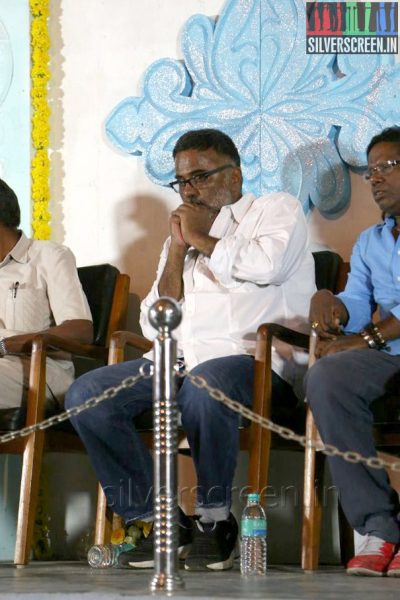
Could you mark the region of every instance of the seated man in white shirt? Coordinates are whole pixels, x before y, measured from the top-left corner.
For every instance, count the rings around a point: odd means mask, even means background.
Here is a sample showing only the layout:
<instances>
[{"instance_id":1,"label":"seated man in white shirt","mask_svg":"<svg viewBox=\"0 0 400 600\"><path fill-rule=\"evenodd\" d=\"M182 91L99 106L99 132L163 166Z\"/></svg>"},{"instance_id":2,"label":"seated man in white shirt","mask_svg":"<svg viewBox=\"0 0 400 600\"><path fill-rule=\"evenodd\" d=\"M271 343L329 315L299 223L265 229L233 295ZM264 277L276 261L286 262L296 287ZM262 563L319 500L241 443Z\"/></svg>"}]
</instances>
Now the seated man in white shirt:
<instances>
[{"instance_id":1,"label":"seated man in white shirt","mask_svg":"<svg viewBox=\"0 0 400 600\"><path fill-rule=\"evenodd\" d=\"M270 193L257 198L252 194L242 195L242 176L238 151L230 138L220 131L209 129L189 132L179 139L174 149L176 180L169 185L180 195L182 202L170 215L170 236L164 244L154 285L141 305L141 324L144 334L149 337L157 335L147 320L148 308L161 296L173 297L181 303L183 315L182 324L174 333L178 341L178 352L192 374L202 376L214 387L247 406L252 402L255 338L258 324L270 321L298 327L307 321L308 305L315 288L313 258L307 246L307 228L301 205L296 199L285 193ZM198 493L195 525L181 513L179 545L180 557L186 557L185 568L191 570L220 570L232 567L238 528L230 509L232 484L239 444L238 415L211 398L207 391L195 388L188 379L178 379L177 401L198 477ZM133 550L119 555L120 565L141 568L153 566L153 544L152 459L132 424L133 418L152 406L151 380L145 379L116 397L74 417L72 421L87 449L109 502L128 524L134 521L148 522L144 529L151 532ZM71 407L134 374L149 357L93 371L76 381L67 394L66 404ZM290 413L296 410L296 400L289 384L284 380L287 364L275 350L273 358L274 418L279 418L281 407Z\"/></svg>"},{"instance_id":2,"label":"seated man in white shirt","mask_svg":"<svg viewBox=\"0 0 400 600\"><path fill-rule=\"evenodd\" d=\"M92 340L92 321L89 307L78 277L74 257L69 249L49 241L37 241L29 239L18 229L20 222L20 209L16 195L4 181L0 180L0 382L1 386L0 401L0 416L5 420L19 407L25 403L29 378L30 350L33 337L39 332L48 333L89 344ZM63 396L73 380L73 363L69 360L47 358L46 401L56 410L63 401Z\"/></svg>"}]
</instances>

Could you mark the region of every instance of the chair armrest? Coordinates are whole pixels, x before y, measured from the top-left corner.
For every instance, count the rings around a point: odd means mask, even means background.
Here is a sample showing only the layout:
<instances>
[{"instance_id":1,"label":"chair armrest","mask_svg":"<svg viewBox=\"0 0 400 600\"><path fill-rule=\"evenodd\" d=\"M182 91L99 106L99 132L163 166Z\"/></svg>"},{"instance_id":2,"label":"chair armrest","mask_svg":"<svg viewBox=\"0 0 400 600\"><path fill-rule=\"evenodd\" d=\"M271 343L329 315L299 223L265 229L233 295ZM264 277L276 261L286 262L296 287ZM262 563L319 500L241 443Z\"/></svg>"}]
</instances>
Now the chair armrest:
<instances>
[{"instance_id":1,"label":"chair armrest","mask_svg":"<svg viewBox=\"0 0 400 600\"><path fill-rule=\"evenodd\" d=\"M107 364L115 364L123 361L125 348L126 346L130 346L142 351L147 352L152 349L154 343L142 336L132 332L124 330L113 332L110 340L109 359Z\"/></svg>"},{"instance_id":2,"label":"chair armrest","mask_svg":"<svg viewBox=\"0 0 400 600\"><path fill-rule=\"evenodd\" d=\"M32 342L29 385L27 405L27 415L26 424L31 425L43 420L45 413L45 408L46 364L46 357L49 350L62 350L77 356L105 359L107 355L107 348L81 343L71 339L62 338L54 335L41 333L34 336Z\"/></svg>"},{"instance_id":3,"label":"chair armrest","mask_svg":"<svg viewBox=\"0 0 400 600\"><path fill-rule=\"evenodd\" d=\"M253 410L257 413L269 419L271 412L272 377L271 368L271 360L272 340L274 337L284 342L301 348L308 349L309 345L309 336L305 334L295 331L281 325L273 323L265 323L258 326L255 356L255 375L253 405Z\"/></svg>"},{"instance_id":4,"label":"chair armrest","mask_svg":"<svg viewBox=\"0 0 400 600\"><path fill-rule=\"evenodd\" d=\"M32 341L32 353L39 351L56 350L60 350L68 352L76 356L104 359L107 357L107 349L103 347L90 344L84 344L72 339L63 338L50 334L36 334Z\"/></svg>"},{"instance_id":5,"label":"chair armrest","mask_svg":"<svg viewBox=\"0 0 400 600\"><path fill-rule=\"evenodd\" d=\"M265 323L260 325L257 331L257 342L267 340L271 343L272 338L275 337L278 339L291 345L307 349L309 348L309 343L310 339L309 335L299 332L278 324L272 323Z\"/></svg>"}]
</instances>

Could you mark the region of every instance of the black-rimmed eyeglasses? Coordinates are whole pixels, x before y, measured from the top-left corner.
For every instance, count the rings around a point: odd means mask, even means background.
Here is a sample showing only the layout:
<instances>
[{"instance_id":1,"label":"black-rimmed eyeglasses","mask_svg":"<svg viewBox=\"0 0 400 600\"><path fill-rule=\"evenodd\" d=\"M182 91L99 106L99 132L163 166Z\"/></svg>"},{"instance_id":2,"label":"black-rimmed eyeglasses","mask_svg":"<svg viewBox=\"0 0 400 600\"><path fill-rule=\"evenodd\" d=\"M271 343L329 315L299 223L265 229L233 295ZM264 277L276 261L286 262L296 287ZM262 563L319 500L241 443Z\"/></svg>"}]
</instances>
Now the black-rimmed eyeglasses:
<instances>
[{"instance_id":1,"label":"black-rimmed eyeglasses","mask_svg":"<svg viewBox=\"0 0 400 600\"><path fill-rule=\"evenodd\" d=\"M367 182L376 174L378 173L382 175L387 175L393 171L394 167L400 164L400 160L388 160L376 164L374 167L368 168L367 172L363 176L364 180Z\"/></svg>"},{"instance_id":2,"label":"black-rimmed eyeglasses","mask_svg":"<svg viewBox=\"0 0 400 600\"><path fill-rule=\"evenodd\" d=\"M206 187L209 177L228 168L235 168L235 165L230 164L226 164L212 170L206 171L196 174L189 178L185 179L178 179L167 184L177 193L179 193L184 189L187 184L194 188L199 189Z\"/></svg>"}]
</instances>

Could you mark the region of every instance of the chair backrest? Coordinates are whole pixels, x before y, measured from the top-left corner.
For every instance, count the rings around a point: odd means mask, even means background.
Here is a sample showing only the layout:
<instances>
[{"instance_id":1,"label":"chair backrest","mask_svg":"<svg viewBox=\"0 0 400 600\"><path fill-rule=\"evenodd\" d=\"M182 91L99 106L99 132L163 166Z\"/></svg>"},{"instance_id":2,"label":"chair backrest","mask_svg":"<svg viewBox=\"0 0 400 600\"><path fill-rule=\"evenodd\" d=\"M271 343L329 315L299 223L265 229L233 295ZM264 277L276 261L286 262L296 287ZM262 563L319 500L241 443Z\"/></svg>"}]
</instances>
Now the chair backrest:
<instances>
[{"instance_id":1,"label":"chair backrest","mask_svg":"<svg viewBox=\"0 0 400 600\"><path fill-rule=\"evenodd\" d=\"M119 273L117 268L109 264L101 264L78 268L78 275L87 298L92 315L94 336L93 337L93 344L99 346L105 346L107 341L109 324L115 289Z\"/></svg>"},{"instance_id":2,"label":"chair backrest","mask_svg":"<svg viewBox=\"0 0 400 600\"><path fill-rule=\"evenodd\" d=\"M328 289L333 292L337 292L337 283L341 266L343 262L342 258L337 253L330 251L319 251L313 253L315 265L316 286L318 290L323 289Z\"/></svg>"},{"instance_id":3,"label":"chair backrest","mask_svg":"<svg viewBox=\"0 0 400 600\"><path fill-rule=\"evenodd\" d=\"M94 334L93 345L107 347L109 342L110 334L116 330L124 328L127 311L129 287L129 275L120 274L117 268L109 264L96 265L78 268L78 274L92 313ZM26 405L21 407L6 409L0 409L0 431L9 431L18 429L25 424L26 416ZM87 370L87 363L83 367L81 363L74 360L77 375Z\"/></svg>"}]
</instances>

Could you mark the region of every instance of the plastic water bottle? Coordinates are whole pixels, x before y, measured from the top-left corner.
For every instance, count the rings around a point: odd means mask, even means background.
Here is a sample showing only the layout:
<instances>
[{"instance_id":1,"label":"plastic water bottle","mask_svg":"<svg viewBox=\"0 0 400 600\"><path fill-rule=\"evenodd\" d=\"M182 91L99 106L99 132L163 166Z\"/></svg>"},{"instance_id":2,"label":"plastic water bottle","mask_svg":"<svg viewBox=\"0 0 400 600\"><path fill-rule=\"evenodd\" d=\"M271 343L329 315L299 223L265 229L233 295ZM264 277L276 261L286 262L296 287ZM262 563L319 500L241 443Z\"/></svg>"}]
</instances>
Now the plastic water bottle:
<instances>
[{"instance_id":1,"label":"plastic water bottle","mask_svg":"<svg viewBox=\"0 0 400 600\"><path fill-rule=\"evenodd\" d=\"M260 503L260 497L258 493L248 494L248 501L241 518L241 559L240 563L241 569L241 574L246 576L261 575L265 575L267 568L267 522L265 513Z\"/></svg>"},{"instance_id":2,"label":"plastic water bottle","mask_svg":"<svg viewBox=\"0 0 400 600\"><path fill-rule=\"evenodd\" d=\"M118 556L123 552L125 552L134 548L133 544L125 543L119 544L101 544L92 546L88 552L88 563L91 568L109 568L115 566L118 562Z\"/></svg>"}]
</instances>

